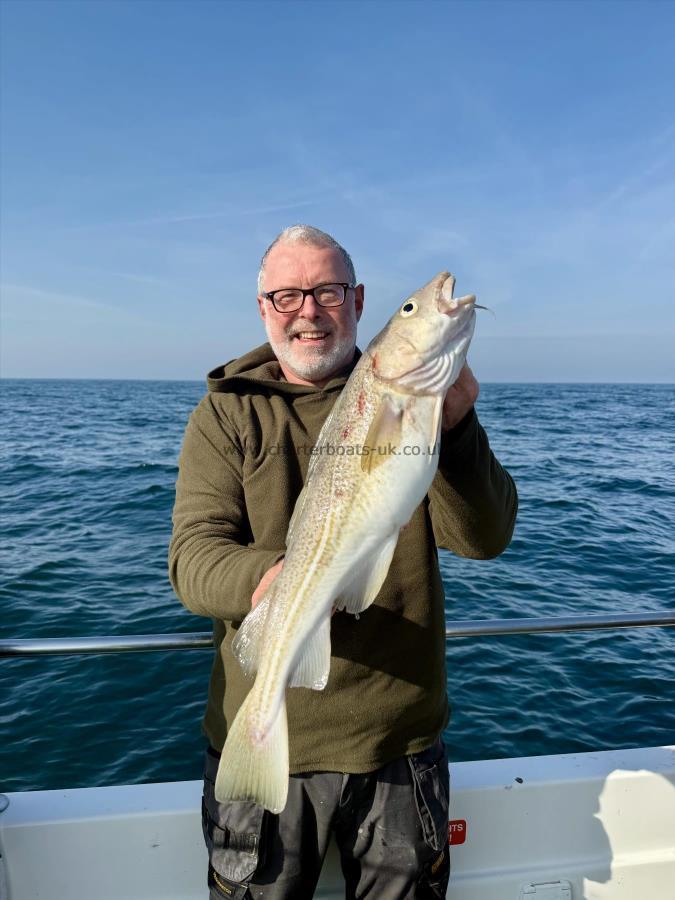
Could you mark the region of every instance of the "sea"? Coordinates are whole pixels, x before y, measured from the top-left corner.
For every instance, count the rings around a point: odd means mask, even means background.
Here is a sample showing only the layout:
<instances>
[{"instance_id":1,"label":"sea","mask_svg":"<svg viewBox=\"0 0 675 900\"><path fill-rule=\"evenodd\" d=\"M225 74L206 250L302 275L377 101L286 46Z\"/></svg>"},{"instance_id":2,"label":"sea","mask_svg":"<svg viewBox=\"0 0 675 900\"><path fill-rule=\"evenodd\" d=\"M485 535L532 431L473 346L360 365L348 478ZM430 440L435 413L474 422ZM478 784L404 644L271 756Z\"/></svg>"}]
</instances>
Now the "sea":
<instances>
[{"instance_id":1,"label":"sea","mask_svg":"<svg viewBox=\"0 0 675 900\"><path fill-rule=\"evenodd\" d=\"M0 639L10 639L210 632L211 621L188 613L168 584L166 560L179 450L187 418L206 388L199 382L84 380L2 380ZM483 384L476 409L496 455L516 480L521 504L512 545L498 559L475 562L440 551L448 620L660 612L675 609L675 384ZM675 628L653 627L595 632L450 639L447 645L448 690L453 713L445 737L453 761L675 744ZM0 658L0 792L199 779L205 742L200 730L212 657L209 649L62 657Z\"/></svg>"}]
</instances>

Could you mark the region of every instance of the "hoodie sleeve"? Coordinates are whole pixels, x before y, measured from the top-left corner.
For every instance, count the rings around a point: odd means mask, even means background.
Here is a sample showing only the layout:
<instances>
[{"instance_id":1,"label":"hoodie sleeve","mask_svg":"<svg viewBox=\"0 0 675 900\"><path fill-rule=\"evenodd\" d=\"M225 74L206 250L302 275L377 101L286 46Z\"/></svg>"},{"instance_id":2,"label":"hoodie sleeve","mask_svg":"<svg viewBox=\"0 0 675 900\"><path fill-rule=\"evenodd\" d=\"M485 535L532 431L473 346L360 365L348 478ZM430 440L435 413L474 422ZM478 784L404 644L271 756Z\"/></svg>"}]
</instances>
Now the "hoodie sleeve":
<instances>
[{"instance_id":1,"label":"hoodie sleeve","mask_svg":"<svg viewBox=\"0 0 675 900\"><path fill-rule=\"evenodd\" d=\"M429 492L429 510L437 546L453 551L460 556L477 559L490 559L502 553L509 545L514 529L518 503L516 487L512 478L496 459L490 448L487 436L479 422L474 409L454 428L442 435L438 471Z\"/></svg>"},{"instance_id":2,"label":"hoodie sleeve","mask_svg":"<svg viewBox=\"0 0 675 900\"><path fill-rule=\"evenodd\" d=\"M265 572L283 557L283 553L249 547L252 537L246 511L242 474L243 450L240 434L215 410L211 396L207 395L193 412L188 423L180 457L173 520L173 532L169 552L169 574L172 585L181 602L193 613L228 621L241 621L251 609L251 597Z\"/></svg>"}]
</instances>

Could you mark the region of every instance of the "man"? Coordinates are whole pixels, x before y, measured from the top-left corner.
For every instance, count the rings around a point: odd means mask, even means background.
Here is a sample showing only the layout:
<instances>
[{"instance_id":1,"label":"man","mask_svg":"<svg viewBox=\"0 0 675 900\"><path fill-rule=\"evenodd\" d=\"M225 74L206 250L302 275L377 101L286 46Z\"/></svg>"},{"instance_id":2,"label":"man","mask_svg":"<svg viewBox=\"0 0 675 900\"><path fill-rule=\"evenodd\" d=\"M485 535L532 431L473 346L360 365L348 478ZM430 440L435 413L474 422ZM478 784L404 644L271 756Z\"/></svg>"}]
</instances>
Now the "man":
<instances>
[{"instance_id":1,"label":"man","mask_svg":"<svg viewBox=\"0 0 675 900\"><path fill-rule=\"evenodd\" d=\"M441 734L449 718L446 692L444 602L436 545L473 558L493 558L509 544L518 504L514 483L493 456L473 408L479 388L467 366L444 400L439 470L428 495L402 533L386 580L374 604L358 619L338 612L331 621L332 656L329 683L322 693L302 688L288 690L290 777L287 807L276 817L250 801L216 803L213 784L227 731L251 684L234 659L230 645L244 617L263 596L283 564L286 531L319 431L357 360L356 329L363 310L364 286L357 283L351 258L329 235L309 226L295 226L282 232L263 256L258 284L258 305L270 342L209 374L209 392L190 417L181 456L170 558L171 582L182 601L192 612L213 617L216 646L204 727L209 743L205 764L203 822L209 857L210 898L312 898L331 833L338 843L348 896L391 900L445 896L449 872L447 845L448 767Z\"/></svg>"}]
</instances>

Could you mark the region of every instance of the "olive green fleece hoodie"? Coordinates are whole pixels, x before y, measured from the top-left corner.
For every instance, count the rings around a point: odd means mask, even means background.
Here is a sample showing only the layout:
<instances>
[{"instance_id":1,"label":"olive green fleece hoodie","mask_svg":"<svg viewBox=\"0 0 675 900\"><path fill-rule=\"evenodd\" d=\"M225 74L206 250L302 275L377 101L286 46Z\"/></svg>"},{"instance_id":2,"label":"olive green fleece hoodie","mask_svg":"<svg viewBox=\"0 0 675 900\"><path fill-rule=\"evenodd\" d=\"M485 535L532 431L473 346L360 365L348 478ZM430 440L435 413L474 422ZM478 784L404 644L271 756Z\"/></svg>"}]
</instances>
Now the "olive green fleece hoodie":
<instances>
[{"instance_id":1,"label":"olive green fleece hoodie","mask_svg":"<svg viewBox=\"0 0 675 900\"><path fill-rule=\"evenodd\" d=\"M332 655L329 682L321 693L300 687L287 690L290 772L322 771L363 772L375 770L398 756L427 748L446 725L449 715L446 691L444 594L438 566L437 544L462 556L483 559L497 555L508 546L516 519L517 495L512 479L492 455L485 433L472 410L457 427L442 437L438 472L426 498L402 531L387 578L374 604L358 618L340 611L331 620ZM221 749L235 715L252 683L242 672L231 650L232 639L251 606L251 596L265 572L284 555L286 533L295 502L303 485L313 445L350 372L333 379L322 389L285 382L270 346L266 344L209 374L209 391L190 416L180 458L170 555L170 578L177 595L190 611L213 618L216 647L204 724L205 733L213 747Z\"/></svg>"}]
</instances>

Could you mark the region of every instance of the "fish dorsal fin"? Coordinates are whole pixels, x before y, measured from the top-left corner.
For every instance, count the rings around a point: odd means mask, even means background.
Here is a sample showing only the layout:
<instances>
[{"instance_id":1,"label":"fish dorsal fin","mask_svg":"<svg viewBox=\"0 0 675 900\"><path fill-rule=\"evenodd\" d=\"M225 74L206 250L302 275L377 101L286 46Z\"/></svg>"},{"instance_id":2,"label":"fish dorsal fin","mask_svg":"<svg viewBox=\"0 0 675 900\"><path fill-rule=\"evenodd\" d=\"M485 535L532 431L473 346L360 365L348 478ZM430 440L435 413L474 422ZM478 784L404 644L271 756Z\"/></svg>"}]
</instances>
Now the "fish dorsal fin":
<instances>
[{"instance_id":1,"label":"fish dorsal fin","mask_svg":"<svg viewBox=\"0 0 675 900\"><path fill-rule=\"evenodd\" d=\"M403 409L399 404L395 403L391 395L384 393L381 398L365 439L364 444L364 452L361 458L361 464L362 470L369 473L386 460L391 452L400 445Z\"/></svg>"},{"instance_id":2,"label":"fish dorsal fin","mask_svg":"<svg viewBox=\"0 0 675 900\"><path fill-rule=\"evenodd\" d=\"M321 453L311 454L304 485L297 499L289 524L286 539L286 546L289 547L291 543L297 522L300 520L307 498L307 488L317 466ZM324 422L316 442L315 447L321 447L326 441L326 437L336 417L336 411L341 399L339 396L331 411Z\"/></svg>"},{"instance_id":3,"label":"fish dorsal fin","mask_svg":"<svg viewBox=\"0 0 675 900\"><path fill-rule=\"evenodd\" d=\"M305 643L301 654L288 684L289 687L304 687L316 690L323 690L327 683L329 675L331 654L330 631L330 614L326 614L316 630L309 637Z\"/></svg>"},{"instance_id":4,"label":"fish dorsal fin","mask_svg":"<svg viewBox=\"0 0 675 900\"><path fill-rule=\"evenodd\" d=\"M382 587L388 572L398 540L399 533L398 529L394 534L385 540L378 550L368 556L366 563L359 568L355 576L344 591L342 591L339 599L336 603L336 609L343 609L350 614L358 614L364 611L372 604Z\"/></svg>"},{"instance_id":5,"label":"fish dorsal fin","mask_svg":"<svg viewBox=\"0 0 675 900\"><path fill-rule=\"evenodd\" d=\"M342 405L342 395L340 395L335 402L331 411L328 415L323 424L316 441L315 447L320 447L327 441L327 435L338 415L339 409ZM306 476L305 485L311 479L321 457L321 453L311 454Z\"/></svg>"},{"instance_id":6,"label":"fish dorsal fin","mask_svg":"<svg viewBox=\"0 0 675 900\"><path fill-rule=\"evenodd\" d=\"M246 675L253 677L257 672L263 643L262 637L270 606L273 601L273 591L269 591L246 616L232 642L232 650L242 669Z\"/></svg>"},{"instance_id":7,"label":"fish dorsal fin","mask_svg":"<svg viewBox=\"0 0 675 900\"><path fill-rule=\"evenodd\" d=\"M298 496L289 523L286 539L286 544L287 548L290 547L292 540L294 531L297 523L301 518L307 496L307 488L305 484Z\"/></svg>"}]
</instances>

